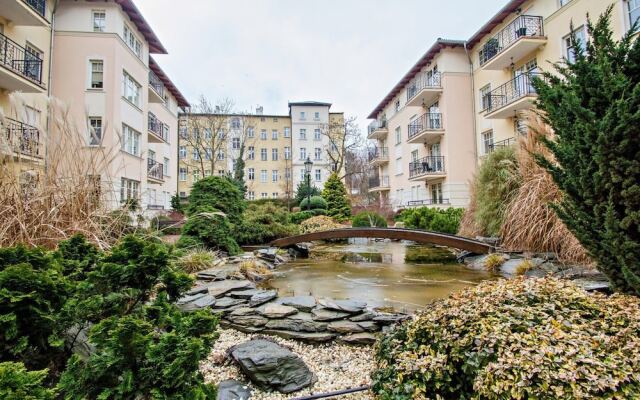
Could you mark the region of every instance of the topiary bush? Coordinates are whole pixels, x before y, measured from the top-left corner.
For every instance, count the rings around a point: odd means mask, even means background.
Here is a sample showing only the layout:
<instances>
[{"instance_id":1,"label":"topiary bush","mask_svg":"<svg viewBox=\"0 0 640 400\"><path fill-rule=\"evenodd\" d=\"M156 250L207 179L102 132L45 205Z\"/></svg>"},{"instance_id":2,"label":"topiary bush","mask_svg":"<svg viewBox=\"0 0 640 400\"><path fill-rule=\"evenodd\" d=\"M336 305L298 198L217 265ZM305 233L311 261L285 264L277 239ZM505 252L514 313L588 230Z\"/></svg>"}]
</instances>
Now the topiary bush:
<instances>
[{"instance_id":1,"label":"topiary bush","mask_svg":"<svg viewBox=\"0 0 640 400\"><path fill-rule=\"evenodd\" d=\"M351 205L344 185L336 173L332 173L326 182L321 196L327 201L327 207L328 215L332 217L339 222L347 220L351 218Z\"/></svg>"},{"instance_id":2,"label":"topiary bush","mask_svg":"<svg viewBox=\"0 0 640 400\"><path fill-rule=\"evenodd\" d=\"M226 252L230 255L236 255L241 253L241 249L232 234L233 230L232 226L224 213L210 206L201 205L198 212L190 215L182 229L183 235L194 238L201 243L205 247L211 249L218 249ZM192 239L184 239L188 242L179 243L179 247L183 247L187 244L192 244L196 242Z\"/></svg>"},{"instance_id":3,"label":"topiary bush","mask_svg":"<svg viewBox=\"0 0 640 400\"><path fill-rule=\"evenodd\" d=\"M377 370L373 373L373 391L382 399L440 398L445 399L535 399L640 398L640 384L637 378L640 370L640 298L621 295L608 296L587 293L570 282L553 279L518 279L484 283L431 304L428 310L384 336L376 347Z\"/></svg>"},{"instance_id":4,"label":"topiary bush","mask_svg":"<svg viewBox=\"0 0 640 400\"><path fill-rule=\"evenodd\" d=\"M362 211L352 218L352 227L372 227L385 228L387 227L387 223L384 217L374 212L370 211Z\"/></svg>"},{"instance_id":5,"label":"topiary bush","mask_svg":"<svg viewBox=\"0 0 640 400\"><path fill-rule=\"evenodd\" d=\"M441 209L426 207L406 209L396 216L396 220L404 223L405 228L418 229L426 230L445 233L454 234L458 232L464 209L460 208L453 208Z\"/></svg>"},{"instance_id":6,"label":"topiary bush","mask_svg":"<svg viewBox=\"0 0 640 400\"><path fill-rule=\"evenodd\" d=\"M310 200L306 198L300 202L300 209L306 212L309 207L311 210L317 209L321 209L326 210L328 206L326 201L320 196L314 196L310 198ZM310 207L309 206L310 203Z\"/></svg>"},{"instance_id":7,"label":"topiary bush","mask_svg":"<svg viewBox=\"0 0 640 400\"><path fill-rule=\"evenodd\" d=\"M319 196L321 193L317 187L313 186L307 185L306 180L299 183L295 193L295 199L294 197L295 204L299 204L305 199L309 196Z\"/></svg>"},{"instance_id":8,"label":"topiary bush","mask_svg":"<svg viewBox=\"0 0 640 400\"><path fill-rule=\"evenodd\" d=\"M233 181L227 177L211 176L200 180L193 185L189 198L188 214L191 215L205 211L205 209L214 209L223 212L232 224L241 223L241 217L246 205L243 193Z\"/></svg>"}]
</instances>

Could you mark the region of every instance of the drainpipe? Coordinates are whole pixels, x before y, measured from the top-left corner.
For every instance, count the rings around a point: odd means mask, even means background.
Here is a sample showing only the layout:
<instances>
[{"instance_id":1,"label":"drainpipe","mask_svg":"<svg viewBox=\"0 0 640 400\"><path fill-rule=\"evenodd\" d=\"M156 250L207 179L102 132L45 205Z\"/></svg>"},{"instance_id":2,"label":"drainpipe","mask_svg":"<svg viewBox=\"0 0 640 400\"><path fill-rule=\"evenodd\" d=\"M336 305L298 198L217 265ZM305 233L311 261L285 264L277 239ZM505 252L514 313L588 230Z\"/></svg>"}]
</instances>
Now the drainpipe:
<instances>
[{"instance_id":1,"label":"drainpipe","mask_svg":"<svg viewBox=\"0 0 640 400\"><path fill-rule=\"evenodd\" d=\"M49 103L51 102L52 84L52 73L53 57L54 43L55 21L55 16L59 0L55 0L52 11L50 27L50 45L49 50L48 71L47 94L48 99ZM47 113L46 130L47 139L51 137L51 126L50 103L49 105L49 109ZM44 157L44 164L45 174L47 171L47 160L48 146L45 146Z\"/></svg>"},{"instance_id":2,"label":"drainpipe","mask_svg":"<svg viewBox=\"0 0 640 400\"><path fill-rule=\"evenodd\" d=\"M464 49L466 54L469 61L471 82L472 98L473 127L474 147L474 154L476 161L477 166L479 162L478 153L478 145L476 111L475 88L475 83L473 73L473 62L467 46L468 41L464 41Z\"/></svg>"}]
</instances>

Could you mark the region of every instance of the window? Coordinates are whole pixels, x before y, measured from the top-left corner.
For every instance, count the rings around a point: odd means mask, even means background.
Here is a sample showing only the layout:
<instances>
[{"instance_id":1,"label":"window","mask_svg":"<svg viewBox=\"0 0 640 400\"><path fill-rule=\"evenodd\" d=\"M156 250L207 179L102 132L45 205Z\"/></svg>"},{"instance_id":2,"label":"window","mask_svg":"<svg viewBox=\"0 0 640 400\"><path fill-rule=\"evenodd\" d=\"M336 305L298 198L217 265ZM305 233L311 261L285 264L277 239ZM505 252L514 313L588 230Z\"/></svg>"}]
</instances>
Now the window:
<instances>
[{"instance_id":1,"label":"window","mask_svg":"<svg viewBox=\"0 0 640 400\"><path fill-rule=\"evenodd\" d=\"M482 133L483 145L484 150L484 154L489 154L493 149L493 140L494 140L493 136L493 132L494 131L490 130Z\"/></svg>"},{"instance_id":2,"label":"window","mask_svg":"<svg viewBox=\"0 0 640 400\"><path fill-rule=\"evenodd\" d=\"M431 199L433 203L438 204L442 204L443 202L442 187L442 183L438 183L436 184L432 184L431 187Z\"/></svg>"},{"instance_id":3,"label":"window","mask_svg":"<svg viewBox=\"0 0 640 400\"><path fill-rule=\"evenodd\" d=\"M255 192L253 191L249 191L247 195L249 200L255 200Z\"/></svg>"},{"instance_id":4,"label":"window","mask_svg":"<svg viewBox=\"0 0 640 400\"><path fill-rule=\"evenodd\" d=\"M169 143L170 129L170 127L166 124L162 124L162 138L168 143Z\"/></svg>"},{"instance_id":5,"label":"window","mask_svg":"<svg viewBox=\"0 0 640 400\"><path fill-rule=\"evenodd\" d=\"M96 32L105 32L106 24L106 12L103 10L94 10L93 12L92 10L93 31Z\"/></svg>"},{"instance_id":6,"label":"window","mask_svg":"<svg viewBox=\"0 0 640 400\"><path fill-rule=\"evenodd\" d=\"M179 146L179 159L186 159L187 155L187 150L186 146Z\"/></svg>"},{"instance_id":7,"label":"window","mask_svg":"<svg viewBox=\"0 0 640 400\"><path fill-rule=\"evenodd\" d=\"M89 146L99 146L102 142L102 117L88 117L89 131Z\"/></svg>"},{"instance_id":8,"label":"window","mask_svg":"<svg viewBox=\"0 0 640 400\"><path fill-rule=\"evenodd\" d=\"M255 169L253 168L249 168L248 171L248 180L253 181L255 180Z\"/></svg>"},{"instance_id":9,"label":"window","mask_svg":"<svg viewBox=\"0 0 640 400\"><path fill-rule=\"evenodd\" d=\"M238 150L236 149L240 149L240 138L233 138L232 141L232 148Z\"/></svg>"},{"instance_id":10,"label":"window","mask_svg":"<svg viewBox=\"0 0 640 400\"><path fill-rule=\"evenodd\" d=\"M397 158L395 163L396 171L396 175L399 175L403 173L402 164L402 158L400 157L401 158Z\"/></svg>"},{"instance_id":11,"label":"window","mask_svg":"<svg viewBox=\"0 0 640 400\"><path fill-rule=\"evenodd\" d=\"M225 154L223 150L221 149L219 149L217 153L217 160L221 161L225 160Z\"/></svg>"},{"instance_id":12,"label":"window","mask_svg":"<svg viewBox=\"0 0 640 400\"><path fill-rule=\"evenodd\" d=\"M480 94L480 102L481 110L483 111L491 108L491 98L490 94L491 90L491 86L492 85L488 84L481 88L479 92Z\"/></svg>"},{"instance_id":13,"label":"window","mask_svg":"<svg viewBox=\"0 0 640 400\"><path fill-rule=\"evenodd\" d=\"M285 127L284 130L284 136L285 138L289 138L290 136L290 129L289 127Z\"/></svg>"},{"instance_id":14,"label":"window","mask_svg":"<svg viewBox=\"0 0 640 400\"><path fill-rule=\"evenodd\" d=\"M225 131L223 129L219 129L217 135L219 140L225 140Z\"/></svg>"},{"instance_id":15,"label":"window","mask_svg":"<svg viewBox=\"0 0 640 400\"><path fill-rule=\"evenodd\" d=\"M142 46L141 42L137 39L130 28L125 24L124 27L124 40L128 47L141 59L142 53Z\"/></svg>"},{"instance_id":16,"label":"window","mask_svg":"<svg viewBox=\"0 0 640 400\"><path fill-rule=\"evenodd\" d=\"M586 28L583 26L574 31L575 38L579 43L573 43L572 35L567 35L564 39L565 46L566 50L566 58L568 63L574 63L576 59L577 51L576 45L578 45L582 51L586 51Z\"/></svg>"},{"instance_id":17,"label":"window","mask_svg":"<svg viewBox=\"0 0 640 400\"><path fill-rule=\"evenodd\" d=\"M277 192L273 192L272 194L272 198L275 199L279 198L278 197L278 193Z\"/></svg>"},{"instance_id":18,"label":"window","mask_svg":"<svg viewBox=\"0 0 640 400\"><path fill-rule=\"evenodd\" d=\"M218 176L223 176L225 175L225 171L223 170L218 170Z\"/></svg>"},{"instance_id":19,"label":"window","mask_svg":"<svg viewBox=\"0 0 640 400\"><path fill-rule=\"evenodd\" d=\"M300 112L300 120L304 120L306 119L305 112Z\"/></svg>"},{"instance_id":20,"label":"window","mask_svg":"<svg viewBox=\"0 0 640 400\"><path fill-rule=\"evenodd\" d=\"M185 181L187 180L187 168L181 167L179 169L179 180L184 182Z\"/></svg>"},{"instance_id":21,"label":"window","mask_svg":"<svg viewBox=\"0 0 640 400\"><path fill-rule=\"evenodd\" d=\"M163 160L163 175L166 176L170 176L170 169L169 165L170 163L170 159L166 157L164 157Z\"/></svg>"},{"instance_id":22,"label":"window","mask_svg":"<svg viewBox=\"0 0 640 400\"><path fill-rule=\"evenodd\" d=\"M90 60L91 75L90 78L90 87L93 89L102 89L104 85L103 78L103 60Z\"/></svg>"},{"instance_id":23,"label":"window","mask_svg":"<svg viewBox=\"0 0 640 400\"><path fill-rule=\"evenodd\" d=\"M192 159L197 161L200 160L200 153L198 149L197 148L193 148L192 153Z\"/></svg>"},{"instance_id":24,"label":"window","mask_svg":"<svg viewBox=\"0 0 640 400\"><path fill-rule=\"evenodd\" d=\"M291 178L291 170L288 166L286 169L285 167L285 179L288 180Z\"/></svg>"},{"instance_id":25,"label":"window","mask_svg":"<svg viewBox=\"0 0 640 400\"><path fill-rule=\"evenodd\" d=\"M300 170L301 174L301 180L306 181L306 172L304 168Z\"/></svg>"},{"instance_id":26,"label":"window","mask_svg":"<svg viewBox=\"0 0 640 400\"><path fill-rule=\"evenodd\" d=\"M276 130L272 130L272 140L277 140L278 138L278 131Z\"/></svg>"},{"instance_id":27,"label":"window","mask_svg":"<svg viewBox=\"0 0 640 400\"><path fill-rule=\"evenodd\" d=\"M396 145L402 144L401 143L402 139L401 138L401 127L397 127L395 130L395 139Z\"/></svg>"},{"instance_id":28,"label":"window","mask_svg":"<svg viewBox=\"0 0 640 400\"><path fill-rule=\"evenodd\" d=\"M231 124L232 129L239 129L240 127L240 122L239 118L233 118Z\"/></svg>"},{"instance_id":29,"label":"window","mask_svg":"<svg viewBox=\"0 0 640 400\"><path fill-rule=\"evenodd\" d=\"M120 199L122 203L126 202L130 200L139 200L139 193L140 183L137 181L125 178L121 178L121 194Z\"/></svg>"},{"instance_id":30,"label":"window","mask_svg":"<svg viewBox=\"0 0 640 400\"><path fill-rule=\"evenodd\" d=\"M204 149L205 155L205 160L209 161L210 160L212 159L212 149L210 148L206 148Z\"/></svg>"},{"instance_id":31,"label":"window","mask_svg":"<svg viewBox=\"0 0 640 400\"><path fill-rule=\"evenodd\" d=\"M267 161L268 159L267 154L267 150L266 148L262 148L261 151L261 161Z\"/></svg>"},{"instance_id":32,"label":"window","mask_svg":"<svg viewBox=\"0 0 640 400\"><path fill-rule=\"evenodd\" d=\"M193 182L195 183L199 181L200 177L200 170L198 169L194 169L193 172Z\"/></svg>"},{"instance_id":33,"label":"window","mask_svg":"<svg viewBox=\"0 0 640 400\"><path fill-rule=\"evenodd\" d=\"M275 117L271 120L274 122L278 122L278 118Z\"/></svg>"},{"instance_id":34,"label":"window","mask_svg":"<svg viewBox=\"0 0 640 400\"><path fill-rule=\"evenodd\" d=\"M278 180L278 170L272 170L272 182L277 182Z\"/></svg>"},{"instance_id":35,"label":"window","mask_svg":"<svg viewBox=\"0 0 640 400\"><path fill-rule=\"evenodd\" d=\"M184 139L188 139L188 128L185 126L181 126L179 129L179 134L180 138Z\"/></svg>"},{"instance_id":36,"label":"window","mask_svg":"<svg viewBox=\"0 0 640 400\"><path fill-rule=\"evenodd\" d=\"M314 118L315 120L319 120L320 118L320 114L319 112L315 112L314 114Z\"/></svg>"},{"instance_id":37,"label":"window","mask_svg":"<svg viewBox=\"0 0 640 400\"><path fill-rule=\"evenodd\" d=\"M123 97L136 106L140 108L140 103L141 97L140 95L141 91L141 86L125 71L123 71Z\"/></svg>"},{"instance_id":38,"label":"window","mask_svg":"<svg viewBox=\"0 0 640 400\"><path fill-rule=\"evenodd\" d=\"M322 156L322 149L320 148L315 148L314 151L314 156L315 160L321 160Z\"/></svg>"},{"instance_id":39,"label":"window","mask_svg":"<svg viewBox=\"0 0 640 400\"><path fill-rule=\"evenodd\" d=\"M316 182L320 182L321 180L321 171L320 169L316 169L315 172L315 180Z\"/></svg>"},{"instance_id":40,"label":"window","mask_svg":"<svg viewBox=\"0 0 640 400\"><path fill-rule=\"evenodd\" d=\"M413 162L417 162L418 160L418 150L415 150L411 152L411 161Z\"/></svg>"},{"instance_id":41,"label":"window","mask_svg":"<svg viewBox=\"0 0 640 400\"><path fill-rule=\"evenodd\" d=\"M277 161L278 159L278 150L277 148L273 148L272 151L272 161Z\"/></svg>"},{"instance_id":42,"label":"window","mask_svg":"<svg viewBox=\"0 0 640 400\"><path fill-rule=\"evenodd\" d=\"M396 112L398 112L400 108L400 100L397 100L395 103L394 108Z\"/></svg>"},{"instance_id":43,"label":"window","mask_svg":"<svg viewBox=\"0 0 640 400\"><path fill-rule=\"evenodd\" d=\"M559 0L560 2L560 7L562 7L570 2L572 0Z\"/></svg>"},{"instance_id":44,"label":"window","mask_svg":"<svg viewBox=\"0 0 640 400\"><path fill-rule=\"evenodd\" d=\"M306 129L300 129L300 133L299 131L300 136L300 140L306 140Z\"/></svg>"},{"instance_id":45,"label":"window","mask_svg":"<svg viewBox=\"0 0 640 400\"><path fill-rule=\"evenodd\" d=\"M209 140L212 139L212 130L209 128L204 128L204 135L205 139ZM197 128L193 130L196 132L197 132Z\"/></svg>"},{"instance_id":46,"label":"window","mask_svg":"<svg viewBox=\"0 0 640 400\"><path fill-rule=\"evenodd\" d=\"M126 152L135 156L139 156L140 152L140 140L141 134L130 127L123 124L123 137L124 139L122 143L122 149Z\"/></svg>"},{"instance_id":47,"label":"window","mask_svg":"<svg viewBox=\"0 0 640 400\"><path fill-rule=\"evenodd\" d=\"M261 181L262 183L266 183L267 181L267 170L261 170Z\"/></svg>"},{"instance_id":48,"label":"window","mask_svg":"<svg viewBox=\"0 0 640 400\"><path fill-rule=\"evenodd\" d=\"M319 141L321 140L321 133L320 129L314 129L314 140Z\"/></svg>"},{"instance_id":49,"label":"window","mask_svg":"<svg viewBox=\"0 0 640 400\"><path fill-rule=\"evenodd\" d=\"M266 199L268 198L268 193L264 192L261 193L261 198Z\"/></svg>"},{"instance_id":50,"label":"window","mask_svg":"<svg viewBox=\"0 0 640 400\"><path fill-rule=\"evenodd\" d=\"M204 171L204 176L207 177L211 176L212 175L212 171L208 169Z\"/></svg>"},{"instance_id":51,"label":"window","mask_svg":"<svg viewBox=\"0 0 640 400\"><path fill-rule=\"evenodd\" d=\"M284 156L285 160L290 160L291 158L291 148L288 146L287 145L284 149Z\"/></svg>"},{"instance_id":52,"label":"window","mask_svg":"<svg viewBox=\"0 0 640 400\"><path fill-rule=\"evenodd\" d=\"M255 132L253 127L249 127L248 130L248 137L250 138L254 138L255 136Z\"/></svg>"},{"instance_id":53,"label":"window","mask_svg":"<svg viewBox=\"0 0 640 400\"><path fill-rule=\"evenodd\" d=\"M35 80L40 81L42 76L42 62L44 53L29 43L26 43L24 56L25 60L24 67L24 73L29 77ZM5 42L3 51L8 53L7 46L6 39ZM5 54L4 57L8 57Z\"/></svg>"},{"instance_id":54,"label":"window","mask_svg":"<svg viewBox=\"0 0 640 400\"><path fill-rule=\"evenodd\" d=\"M262 140L267 140L267 131L263 129L262 131L261 129L261 133L260 138Z\"/></svg>"},{"instance_id":55,"label":"window","mask_svg":"<svg viewBox=\"0 0 640 400\"><path fill-rule=\"evenodd\" d=\"M300 160L302 161L306 160L307 157L306 152L306 148L300 148Z\"/></svg>"},{"instance_id":56,"label":"window","mask_svg":"<svg viewBox=\"0 0 640 400\"><path fill-rule=\"evenodd\" d=\"M640 17L640 0L628 0L628 10L630 26L634 26L633 25Z\"/></svg>"},{"instance_id":57,"label":"window","mask_svg":"<svg viewBox=\"0 0 640 400\"><path fill-rule=\"evenodd\" d=\"M254 146L249 146L248 149L248 160L254 160L255 158L255 151Z\"/></svg>"}]
</instances>

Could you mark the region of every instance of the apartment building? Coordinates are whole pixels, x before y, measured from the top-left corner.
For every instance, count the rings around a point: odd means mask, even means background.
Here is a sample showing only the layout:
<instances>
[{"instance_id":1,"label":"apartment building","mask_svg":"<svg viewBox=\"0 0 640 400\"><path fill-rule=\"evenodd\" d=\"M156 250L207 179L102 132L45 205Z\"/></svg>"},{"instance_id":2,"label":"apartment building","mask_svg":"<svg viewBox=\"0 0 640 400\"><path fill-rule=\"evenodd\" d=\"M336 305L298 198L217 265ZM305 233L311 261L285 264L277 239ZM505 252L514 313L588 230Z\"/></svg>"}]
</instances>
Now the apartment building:
<instances>
[{"instance_id":1,"label":"apartment building","mask_svg":"<svg viewBox=\"0 0 640 400\"><path fill-rule=\"evenodd\" d=\"M11 161L11 165L17 169L16 174L39 169L44 165L47 117L47 97L50 85L49 78L52 27L51 23L54 10L54 0L3 0L0 9L0 131L0 157L5 161Z\"/></svg>"},{"instance_id":2,"label":"apartment building","mask_svg":"<svg viewBox=\"0 0 640 400\"><path fill-rule=\"evenodd\" d=\"M177 192L178 112L190 105L150 55L168 53L131 0L86 1L59 0L56 12L52 77L52 95L68 103L73 122L86 136L86 145L81 152L107 151L112 159L100 178L100 186L112 209L118 208L127 201L137 200L142 210L169 209L171 196Z\"/></svg>"},{"instance_id":3,"label":"apartment building","mask_svg":"<svg viewBox=\"0 0 640 400\"><path fill-rule=\"evenodd\" d=\"M375 121L368 127L368 139L374 141L375 147L368 157L376 173L370 182L370 192L378 193L381 204L389 205L395 209L423 205L465 207L469 200L469 183L475 169L476 161L474 138L471 83L472 77L463 41L438 39L368 116Z\"/></svg>"},{"instance_id":4,"label":"apartment building","mask_svg":"<svg viewBox=\"0 0 640 400\"><path fill-rule=\"evenodd\" d=\"M291 102L288 115L265 115L261 106L254 114L218 114L186 113L180 115L179 174L178 191L182 198L188 197L192 185L204 176L232 174L239 159L244 160L244 176L248 199L283 198L292 197L299 183L306 179L304 165L307 159L313 163L310 177L311 183L321 189L334 168L329 154L333 150L328 133L344 127L344 114L329 112L331 104L318 102Z\"/></svg>"}]
</instances>

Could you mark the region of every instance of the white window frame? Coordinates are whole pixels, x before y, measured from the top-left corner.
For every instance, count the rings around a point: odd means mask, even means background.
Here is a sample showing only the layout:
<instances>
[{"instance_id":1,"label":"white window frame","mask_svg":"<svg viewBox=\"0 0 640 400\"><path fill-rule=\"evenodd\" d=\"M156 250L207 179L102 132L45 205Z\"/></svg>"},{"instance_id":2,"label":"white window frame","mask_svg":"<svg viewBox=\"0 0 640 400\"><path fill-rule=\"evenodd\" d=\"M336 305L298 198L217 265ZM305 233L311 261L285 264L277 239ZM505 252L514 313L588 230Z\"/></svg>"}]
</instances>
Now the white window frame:
<instances>
[{"instance_id":1,"label":"white window frame","mask_svg":"<svg viewBox=\"0 0 640 400\"><path fill-rule=\"evenodd\" d=\"M187 180L188 170L186 167L180 167L179 170L179 181L185 182Z\"/></svg>"},{"instance_id":2,"label":"white window frame","mask_svg":"<svg viewBox=\"0 0 640 400\"><path fill-rule=\"evenodd\" d=\"M141 98L141 85L125 70L123 70L123 98L138 108L140 108Z\"/></svg>"},{"instance_id":3,"label":"white window frame","mask_svg":"<svg viewBox=\"0 0 640 400\"><path fill-rule=\"evenodd\" d=\"M266 169L262 169L260 173L260 179L261 183L267 183L267 177L268 171Z\"/></svg>"},{"instance_id":4,"label":"white window frame","mask_svg":"<svg viewBox=\"0 0 640 400\"><path fill-rule=\"evenodd\" d=\"M104 60L100 59L90 59L89 62L89 82L88 88L94 90L104 90ZM97 75L101 79L94 79Z\"/></svg>"},{"instance_id":5,"label":"white window frame","mask_svg":"<svg viewBox=\"0 0 640 400\"><path fill-rule=\"evenodd\" d=\"M279 177L279 173L278 170L272 170L272 182L277 182Z\"/></svg>"},{"instance_id":6,"label":"white window frame","mask_svg":"<svg viewBox=\"0 0 640 400\"><path fill-rule=\"evenodd\" d=\"M276 148L272 148L272 161L278 161L278 149Z\"/></svg>"},{"instance_id":7,"label":"white window frame","mask_svg":"<svg viewBox=\"0 0 640 400\"><path fill-rule=\"evenodd\" d=\"M122 133L123 131L122 150L129 154L140 157L140 145L141 133L127 125L123 124Z\"/></svg>"},{"instance_id":8,"label":"white window frame","mask_svg":"<svg viewBox=\"0 0 640 400\"><path fill-rule=\"evenodd\" d=\"M260 160L263 161L268 161L268 156L267 149L265 148L261 148L260 151Z\"/></svg>"},{"instance_id":9,"label":"white window frame","mask_svg":"<svg viewBox=\"0 0 640 400\"><path fill-rule=\"evenodd\" d=\"M88 128L88 146L101 146L103 139L103 121L102 117L98 116L91 116L87 118ZM94 122L99 122L99 124L95 124Z\"/></svg>"},{"instance_id":10,"label":"white window frame","mask_svg":"<svg viewBox=\"0 0 640 400\"><path fill-rule=\"evenodd\" d=\"M106 10L92 10L92 22L93 32L105 32L106 30ZM101 23L97 23L97 22L101 20ZM101 18L96 18L100 16L101 14Z\"/></svg>"}]
</instances>

